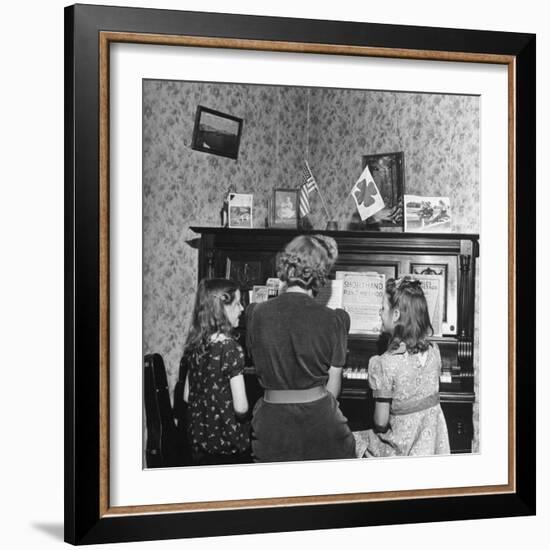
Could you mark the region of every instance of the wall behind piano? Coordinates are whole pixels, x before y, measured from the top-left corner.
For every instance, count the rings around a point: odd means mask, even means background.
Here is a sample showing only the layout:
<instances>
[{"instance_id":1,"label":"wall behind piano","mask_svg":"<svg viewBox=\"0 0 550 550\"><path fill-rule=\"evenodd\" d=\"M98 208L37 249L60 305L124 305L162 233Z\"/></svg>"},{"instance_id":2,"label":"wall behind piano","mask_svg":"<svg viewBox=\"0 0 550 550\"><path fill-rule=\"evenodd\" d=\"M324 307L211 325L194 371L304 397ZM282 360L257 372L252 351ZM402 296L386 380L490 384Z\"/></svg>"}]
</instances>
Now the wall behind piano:
<instances>
[{"instance_id":1,"label":"wall behind piano","mask_svg":"<svg viewBox=\"0 0 550 550\"><path fill-rule=\"evenodd\" d=\"M405 191L409 194L451 197L452 229L457 232L479 232L479 98L470 96L374 91L314 89L311 94L310 139L310 165L327 201L331 215L338 221L340 228L346 228L355 209L354 202L349 193L362 171L362 155L403 151L405 159ZM313 226L322 228L327 224L317 197L313 195L312 216Z\"/></svg>"},{"instance_id":2,"label":"wall behind piano","mask_svg":"<svg viewBox=\"0 0 550 550\"><path fill-rule=\"evenodd\" d=\"M143 84L143 293L144 353L160 352L165 360L171 389L176 381L178 365L192 308L197 279L197 250L190 245L197 236L189 229L190 225L218 226L220 222L219 210L229 185L234 184L238 192L254 194L254 227L264 227L267 212L266 203L275 187L299 187L303 159L307 157L333 217L344 230L354 219L355 208L349 192L362 171L362 155L400 151L405 152L405 188L407 193L451 197L454 232L479 232L479 97L467 96L353 90L300 88L149 80ZM190 149L197 105L209 107L244 119L238 161ZM315 228L325 228L326 222L319 199L313 194L311 222Z\"/></svg>"},{"instance_id":3,"label":"wall behind piano","mask_svg":"<svg viewBox=\"0 0 550 550\"><path fill-rule=\"evenodd\" d=\"M216 226L220 224L220 208L229 185L233 184L238 192L254 194L254 227L263 227L267 211L266 202L274 187L295 187L298 182L298 169L302 158L306 132L306 92L302 89L162 81L144 81L143 92L143 294L144 353L159 352L165 357L171 387L174 383L192 308L197 279L197 250L190 245L197 235L188 228L192 225ZM244 119L243 131L237 160L195 151L190 148L197 105L209 107Z\"/></svg>"}]
</instances>

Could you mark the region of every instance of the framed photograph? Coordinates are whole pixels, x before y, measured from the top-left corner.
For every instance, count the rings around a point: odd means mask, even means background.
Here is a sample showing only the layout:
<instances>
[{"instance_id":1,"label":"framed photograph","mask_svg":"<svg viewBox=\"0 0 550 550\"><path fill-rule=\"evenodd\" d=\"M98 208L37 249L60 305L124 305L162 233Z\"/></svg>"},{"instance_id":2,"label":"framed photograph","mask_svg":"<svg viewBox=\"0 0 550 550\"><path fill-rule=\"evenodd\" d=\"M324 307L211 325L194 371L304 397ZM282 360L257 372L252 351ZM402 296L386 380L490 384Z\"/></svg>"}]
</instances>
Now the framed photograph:
<instances>
[{"instance_id":1,"label":"framed photograph","mask_svg":"<svg viewBox=\"0 0 550 550\"><path fill-rule=\"evenodd\" d=\"M253 228L253 214L252 210L253 200L253 195L251 194L229 193L228 200L228 227L233 228Z\"/></svg>"},{"instance_id":2,"label":"framed photograph","mask_svg":"<svg viewBox=\"0 0 550 550\"><path fill-rule=\"evenodd\" d=\"M385 204L383 209L373 216L373 222L376 223L381 227L402 227L403 223L403 214L402 205L404 189L404 152L395 152L391 153L387 153L368 155L363 155L363 170L367 165Z\"/></svg>"},{"instance_id":3,"label":"framed photograph","mask_svg":"<svg viewBox=\"0 0 550 550\"><path fill-rule=\"evenodd\" d=\"M230 158L237 159L243 123L243 119L199 105L197 109L192 139L192 149Z\"/></svg>"},{"instance_id":4,"label":"framed photograph","mask_svg":"<svg viewBox=\"0 0 550 550\"><path fill-rule=\"evenodd\" d=\"M273 192L272 207L272 227L283 228L296 229L298 225L298 190L294 189L275 189Z\"/></svg>"},{"instance_id":5,"label":"framed photograph","mask_svg":"<svg viewBox=\"0 0 550 550\"><path fill-rule=\"evenodd\" d=\"M531 309L535 299L535 256L530 245L535 239L535 36L531 34L141 9L76 4L65 10L65 222L65 539L72 544L85 544L530 515L535 514L535 370L515 365L535 363L535 333ZM473 357L473 452L409 460L367 459L148 469L144 461L143 358L163 357L170 393L178 379L180 336L187 330L181 314L195 292L197 249L190 246L192 224L216 226L209 239L222 242L232 232L219 227L219 195L231 183L265 182L270 195L286 169L314 156L319 186L333 191L334 214L350 208L349 191L360 168L360 156L351 145L363 147L372 137L378 150L407 152L407 191L420 196L449 196L453 200L452 234L442 237L439 252L470 242L460 253L460 274L472 255L481 258L471 282L482 290L471 310L477 322L475 342L463 342L457 332L458 351ZM277 133L271 117L286 96L239 88L229 98L214 88L226 83L290 88L292 132L288 138ZM256 98L258 117L268 116L266 125L256 121L250 137L228 113L243 115ZM464 158L436 157L430 147L443 148L465 135ZM313 140L298 133L307 121L326 121L331 127ZM350 123L345 125L338 91L317 102L316 89L345 90ZM199 142L202 149L240 159L238 164L192 153ZM385 114L399 111L405 125L392 134ZM210 137L226 131L221 121L234 122L229 146ZM250 281L249 265L233 250L237 272ZM183 81L195 85L185 100L171 83ZM290 190L280 190L279 204L296 204ZM417 232L406 235L422 248L429 236ZM413 105L428 117L403 118ZM202 247L198 253L203 264L217 265ZM448 112L462 114L457 124L444 124ZM358 252L350 231L346 254ZM266 163L275 156L277 170L264 172ZM194 142L183 143L180 122ZM418 256L419 265L440 261ZM199 139L201 120L208 137ZM378 234L369 234L376 252ZM196 107L216 107L217 114ZM357 135L365 127L374 134Z\"/></svg>"}]
</instances>

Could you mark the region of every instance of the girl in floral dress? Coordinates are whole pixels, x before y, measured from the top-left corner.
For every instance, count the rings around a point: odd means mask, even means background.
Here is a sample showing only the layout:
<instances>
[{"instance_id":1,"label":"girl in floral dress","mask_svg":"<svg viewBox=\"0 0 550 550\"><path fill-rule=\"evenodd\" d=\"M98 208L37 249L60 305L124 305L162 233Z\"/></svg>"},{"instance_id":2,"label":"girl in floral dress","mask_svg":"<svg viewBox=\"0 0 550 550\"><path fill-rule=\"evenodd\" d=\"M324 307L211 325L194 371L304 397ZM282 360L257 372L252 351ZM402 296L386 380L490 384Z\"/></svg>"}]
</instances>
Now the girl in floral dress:
<instances>
[{"instance_id":1,"label":"girl in floral dress","mask_svg":"<svg viewBox=\"0 0 550 550\"><path fill-rule=\"evenodd\" d=\"M439 401L439 380L441 368L441 357L437 345L429 342L428 337L433 331L429 318L427 303L419 281L407 276L400 279L387 281L383 305L380 314L384 332L389 334L388 350L382 356L374 356L369 360L368 379L375 400L374 419L374 429L354 433L356 440L356 452L358 457L383 457L401 455L421 455L450 454L450 449L446 423Z\"/></svg>"},{"instance_id":2,"label":"girl in floral dress","mask_svg":"<svg viewBox=\"0 0 550 550\"><path fill-rule=\"evenodd\" d=\"M234 282L224 279L205 279L199 282L190 329L180 367L179 380L185 380L183 399L188 403L187 430L195 464L221 464L251 462L250 451L250 424L247 418L248 404L243 375L244 367L244 354L242 348L232 335L233 329L237 327L242 310L240 291Z\"/></svg>"}]
</instances>

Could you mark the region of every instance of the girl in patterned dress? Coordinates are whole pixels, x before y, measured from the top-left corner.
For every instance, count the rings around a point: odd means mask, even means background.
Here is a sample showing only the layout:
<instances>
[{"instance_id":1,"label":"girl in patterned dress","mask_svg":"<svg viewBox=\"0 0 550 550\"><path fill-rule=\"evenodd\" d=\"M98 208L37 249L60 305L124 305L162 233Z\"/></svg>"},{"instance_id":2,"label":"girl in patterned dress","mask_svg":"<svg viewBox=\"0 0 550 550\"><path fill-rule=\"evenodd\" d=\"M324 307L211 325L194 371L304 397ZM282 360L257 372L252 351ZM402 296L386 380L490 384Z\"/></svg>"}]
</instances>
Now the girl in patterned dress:
<instances>
[{"instance_id":1,"label":"girl in patterned dress","mask_svg":"<svg viewBox=\"0 0 550 550\"><path fill-rule=\"evenodd\" d=\"M248 405L243 374L244 368L244 354L242 348L232 335L233 329L237 327L242 310L240 290L234 282L226 279L205 279L199 282L190 329L180 367L180 380L185 379L183 398L188 404L187 431L193 454L193 463L198 464L221 464L250 462L250 425L247 419Z\"/></svg>"},{"instance_id":2,"label":"girl in patterned dress","mask_svg":"<svg viewBox=\"0 0 550 550\"><path fill-rule=\"evenodd\" d=\"M354 433L356 440L356 452L359 457L381 457L401 455L421 455L450 454L450 449L446 422L439 401L439 382L441 367L441 357L437 345L429 342L427 337L434 333L429 318L427 303L419 281L407 276L400 279L387 281L383 305L380 314L384 332L389 334L388 350L382 356L374 356L369 360L368 377L375 401L374 418L374 429Z\"/></svg>"}]
</instances>

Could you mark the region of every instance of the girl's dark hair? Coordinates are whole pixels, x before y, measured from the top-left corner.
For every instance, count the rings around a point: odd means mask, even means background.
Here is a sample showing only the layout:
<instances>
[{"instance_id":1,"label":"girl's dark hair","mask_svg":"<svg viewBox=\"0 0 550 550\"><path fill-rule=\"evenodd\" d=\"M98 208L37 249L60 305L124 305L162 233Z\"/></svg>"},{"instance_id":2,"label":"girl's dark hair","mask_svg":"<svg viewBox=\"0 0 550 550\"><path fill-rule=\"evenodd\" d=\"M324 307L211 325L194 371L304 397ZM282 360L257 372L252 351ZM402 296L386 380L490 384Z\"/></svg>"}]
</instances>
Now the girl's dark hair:
<instances>
[{"instance_id":1,"label":"girl's dark hair","mask_svg":"<svg viewBox=\"0 0 550 550\"><path fill-rule=\"evenodd\" d=\"M324 235L300 235L287 244L284 249L277 257L277 276L289 286L298 286L307 290L311 289L315 296L320 288L324 283L338 256L338 249L334 239Z\"/></svg>"},{"instance_id":2,"label":"girl's dark hair","mask_svg":"<svg viewBox=\"0 0 550 550\"><path fill-rule=\"evenodd\" d=\"M409 276L405 276L399 279L388 279L386 283L386 292L391 310L399 309L399 318L395 323L393 333L390 338L388 349L393 350L397 349L402 342L406 345L407 351L413 353L426 351L431 344L428 340L428 336L434 335L429 316L427 302L420 282Z\"/></svg>"},{"instance_id":3,"label":"girl's dark hair","mask_svg":"<svg viewBox=\"0 0 550 550\"><path fill-rule=\"evenodd\" d=\"M235 282L227 279L213 278L201 280L197 289L190 327L185 346L189 348L200 348L206 345L211 335L219 332L230 336L233 330L225 312L224 306L230 304L234 301L236 292L239 288Z\"/></svg>"}]
</instances>

